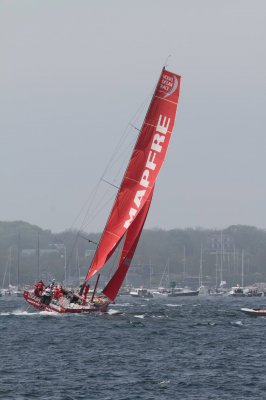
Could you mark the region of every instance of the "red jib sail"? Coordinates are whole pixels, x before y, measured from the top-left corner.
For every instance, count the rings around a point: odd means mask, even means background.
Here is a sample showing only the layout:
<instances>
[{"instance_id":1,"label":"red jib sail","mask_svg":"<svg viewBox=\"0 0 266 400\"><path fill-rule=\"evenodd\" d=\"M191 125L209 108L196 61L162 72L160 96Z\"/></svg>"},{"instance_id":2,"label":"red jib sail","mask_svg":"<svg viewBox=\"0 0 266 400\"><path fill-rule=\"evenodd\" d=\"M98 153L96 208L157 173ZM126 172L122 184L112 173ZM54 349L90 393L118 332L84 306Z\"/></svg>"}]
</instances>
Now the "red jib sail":
<instances>
[{"instance_id":1,"label":"red jib sail","mask_svg":"<svg viewBox=\"0 0 266 400\"><path fill-rule=\"evenodd\" d=\"M180 83L180 76L163 69L156 88L149 108L132 154L125 174L103 233L90 268L86 277L87 280L94 276L111 256L125 233L145 204L151 192L165 157L166 152L173 128L179 95Z\"/></svg>"},{"instance_id":2,"label":"red jib sail","mask_svg":"<svg viewBox=\"0 0 266 400\"><path fill-rule=\"evenodd\" d=\"M128 229L126 235L125 240L121 254L119 263L117 269L112 277L106 286L103 290L103 292L110 300L114 301L120 288L122 285L126 275L129 268L137 246L144 225L150 206L154 189L153 188L147 200L139 213Z\"/></svg>"}]
</instances>

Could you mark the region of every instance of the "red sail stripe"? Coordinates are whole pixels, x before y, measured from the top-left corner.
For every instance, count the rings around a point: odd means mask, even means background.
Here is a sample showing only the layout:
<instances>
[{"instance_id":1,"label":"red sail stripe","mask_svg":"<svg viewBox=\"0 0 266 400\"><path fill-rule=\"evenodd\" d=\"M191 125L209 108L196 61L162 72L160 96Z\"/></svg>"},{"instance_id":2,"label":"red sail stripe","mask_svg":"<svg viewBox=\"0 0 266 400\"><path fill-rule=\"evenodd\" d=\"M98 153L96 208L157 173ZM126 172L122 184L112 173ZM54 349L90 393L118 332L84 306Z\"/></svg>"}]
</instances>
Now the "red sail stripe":
<instances>
[{"instance_id":1,"label":"red sail stripe","mask_svg":"<svg viewBox=\"0 0 266 400\"><path fill-rule=\"evenodd\" d=\"M179 95L180 81L180 76L163 69L148 111L119 190L107 223L88 273L85 280L87 280L100 270L113 253L121 239L146 202L149 196L163 162L169 142L173 128Z\"/></svg>"}]
</instances>

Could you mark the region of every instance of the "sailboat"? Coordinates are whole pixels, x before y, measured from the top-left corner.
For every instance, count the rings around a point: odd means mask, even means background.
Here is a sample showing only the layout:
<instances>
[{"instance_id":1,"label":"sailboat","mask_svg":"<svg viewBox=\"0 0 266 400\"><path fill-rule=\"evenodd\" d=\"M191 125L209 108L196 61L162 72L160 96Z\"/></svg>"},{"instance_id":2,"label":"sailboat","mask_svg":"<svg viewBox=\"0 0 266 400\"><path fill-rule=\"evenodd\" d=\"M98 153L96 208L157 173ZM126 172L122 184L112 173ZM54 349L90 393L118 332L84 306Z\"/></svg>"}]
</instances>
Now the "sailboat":
<instances>
[{"instance_id":1,"label":"sailboat","mask_svg":"<svg viewBox=\"0 0 266 400\"><path fill-rule=\"evenodd\" d=\"M77 301L68 300L66 295L61 302L56 303L53 298L49 304L43 304L42 300L34 295L34 291L24 291L24 299L36 309L61 313L79 313L106 312L110 303L114 301L125 278L132 260L151 204L157 177L164 160L173 129L179 96L181 76L169 71L164 66L162 70L136 142L112 208L83 285L84 288L88 287L92 278L97 274L97 280L92 295L87 299L80 293ZM119 261L116 270L100 295L97 295L97 288L100 278L100 272L121 243L122 247Z\"/></svg>"},{"instance_id":2,"label":"sailboat","mask_svg":"<svg viewBox=\"0 0 266 400\"><path fill-rule=\"evenodd\" d=\"M5 269L2 284L2 289L0 289L0 296L17 297L22 297L23 293L23 292L20 288L19 281L20 259L20 246L18 245L17 250L17 285L15 285L11 284L11 276L13 251L14 245L13 245L9 247L8 255ZM19 236L18 244L19 244L20 242L20 238ZM6 281L8 281L8 284L6 288L6 285Z\"/></svg>"}]
</instances>

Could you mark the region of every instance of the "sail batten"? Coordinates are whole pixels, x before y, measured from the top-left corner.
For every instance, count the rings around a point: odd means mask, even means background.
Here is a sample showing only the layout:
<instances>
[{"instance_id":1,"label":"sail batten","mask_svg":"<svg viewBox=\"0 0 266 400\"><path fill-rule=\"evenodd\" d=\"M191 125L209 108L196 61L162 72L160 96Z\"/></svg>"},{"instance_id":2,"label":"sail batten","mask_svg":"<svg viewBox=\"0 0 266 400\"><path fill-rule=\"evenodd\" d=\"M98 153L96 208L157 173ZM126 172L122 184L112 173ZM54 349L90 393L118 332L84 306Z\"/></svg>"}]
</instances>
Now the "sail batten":
<instances>
[{"instance_id":1,"label":"sail batten","mask_svg":"<svg viewBox=\"0 0 266 400\"><path fill-rule=\"evenodd\" d=\"M148 110L130 159L125 174L118 192L112 209L90 268L86 277L87 280L93 277L105 264L114 252L124 235L137 218L142 209L147 207L156 180L164 159L173 129L177 105L179 96L180 80L180 76L164 69L161 74Z\"/></svg>"},{"instance_id":2,"label":"sail batten","mask_svg":"<svg viewBox=\"0 0 266 400\"><path fill-rule=\"evenodd\" d=\"M175 104L176 104L177 106L178 102L170 101L172 100L166 99L165 98L158 96L156 96L154 97L163 101L170 102L170 103Z\"/></svg>"}]
</instances>

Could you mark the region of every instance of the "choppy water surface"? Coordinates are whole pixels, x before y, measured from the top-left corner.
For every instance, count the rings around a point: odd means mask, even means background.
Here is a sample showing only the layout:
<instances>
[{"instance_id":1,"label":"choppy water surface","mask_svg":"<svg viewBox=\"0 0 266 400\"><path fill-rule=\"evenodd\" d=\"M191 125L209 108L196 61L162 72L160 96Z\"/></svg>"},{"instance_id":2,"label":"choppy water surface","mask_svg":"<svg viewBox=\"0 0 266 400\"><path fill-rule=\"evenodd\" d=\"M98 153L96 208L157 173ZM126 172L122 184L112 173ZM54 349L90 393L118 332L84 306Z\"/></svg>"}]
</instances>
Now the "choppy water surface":
<instances>
[{"instance_id":1,"label":"choppy water surface","mask_svg":"<svg viewBox=\"0 0 266 400\"><path fill-rule=\"evenodd\" d=\"M266 363L265 337L266 333L266 318L262 317L252 318L241 313L239 308L259 306L264 303L264 299L196 298L182 298L174 299L160 298L143 300L122 296L110 308L109 314L81 315L56 315L26 310L27 306L22 299L0 299L0 399L29 400L33 399L54 400L99 399L103 400L202 399L266 399L265 367Z\"/></svg>"}]
</instances>

